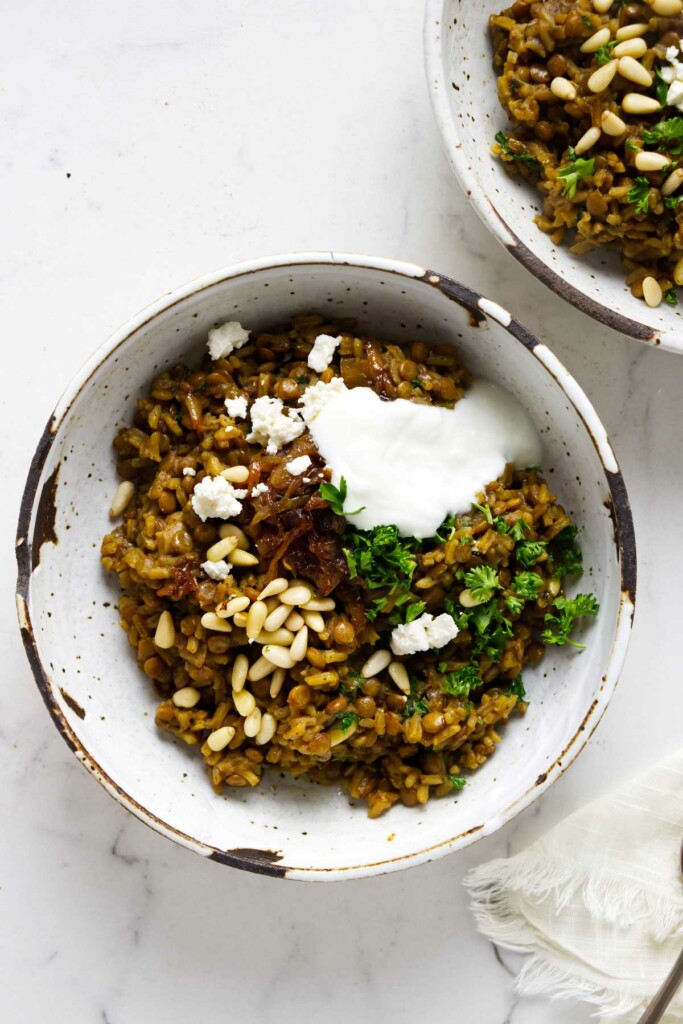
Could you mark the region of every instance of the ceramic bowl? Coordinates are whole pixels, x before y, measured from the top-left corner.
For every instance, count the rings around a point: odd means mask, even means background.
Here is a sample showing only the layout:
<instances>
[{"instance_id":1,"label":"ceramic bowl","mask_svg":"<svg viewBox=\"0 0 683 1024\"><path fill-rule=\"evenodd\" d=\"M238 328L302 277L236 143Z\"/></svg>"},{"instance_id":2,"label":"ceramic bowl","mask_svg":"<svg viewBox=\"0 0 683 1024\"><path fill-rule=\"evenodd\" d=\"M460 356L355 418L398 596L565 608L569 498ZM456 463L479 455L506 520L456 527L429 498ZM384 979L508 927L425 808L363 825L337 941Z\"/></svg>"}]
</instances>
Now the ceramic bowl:
<instances>
[{"instance_id":1,"label":"ceramic bowl","mask_svg":"<svg viewBox=\"0 0 683 1024\"><path fill-rule=\"evenodd\" d=\"M676 352L683 352L683 313L665 303L653 309L631 295L618 254L598 252L582 257L572 255L566 247L556 246L532 221L541 208L541 197L530 184L510 178L499 161L490 152L496 132L509 126L507 115L498 102L487 18L507 6L504 0L484 0L476 4L468 0L426 0L424 39L427 79L437 123L449 161L462 188L487 227L504 247L528 270L560 296L600 322L632 338Z\"/></svg>"},{"instance_id":2,"label":"ceramic bowl","mask_svg":"<svg viewBox=\"0 0 683 1024\"><path fill-rule=\"evenodd\" d=\"M457 283L425 269L388 260L325 253L282 257L249 263L205 277L165 297L129 322L101 347L71 383L50 419L31 464L18 527L18 611L26 649L41 693L59 731L79 761L123 806L162 834L218 862L281 877L322 880L362 876L404 868L459 849L496 830L550 786L586 743L610 699L626 650L634 607L635 553L631 518L623 482L606 434L586 397L557 359L502 308ZM358 317L360 327L392 340L424 339L453 343L475 374L502 382L528 407L545 441L544 468L566 507L581 525L588 586L599 598L602 613L588 629L586 653L551 649L541 668L524 673L531 701L527 715L510 722L498 751L475 775L459 797L434 800L421 809L394 808L386 818L370 821L363 806L352 807L342 792L269 773L261 787L214 796L198 756L154 728L155 697L117 623L118 582L102 571L99 560L100 539L110 528L108 508L117 483L111 439L118 427L131 421L137 397L146 391L154 374L178 360L200 361L210 326L233 318L258 331L282 322L302 310Z\"/></svg>"}]
</instances>

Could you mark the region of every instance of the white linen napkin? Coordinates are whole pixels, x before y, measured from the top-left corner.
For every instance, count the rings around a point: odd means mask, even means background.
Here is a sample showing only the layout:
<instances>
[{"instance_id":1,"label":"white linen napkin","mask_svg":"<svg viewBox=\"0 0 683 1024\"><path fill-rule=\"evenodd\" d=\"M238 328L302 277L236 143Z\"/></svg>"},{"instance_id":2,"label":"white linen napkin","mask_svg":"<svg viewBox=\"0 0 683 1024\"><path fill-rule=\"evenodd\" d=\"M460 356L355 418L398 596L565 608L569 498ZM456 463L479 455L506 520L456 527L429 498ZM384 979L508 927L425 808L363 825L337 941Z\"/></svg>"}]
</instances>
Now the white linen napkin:
<instances>
[{"instance_id":1,"label":"white linen napkin","mask_svg":"<svg viewBox=\"0 0 683 1024\"><path fill-rule=\"evenodd\" d=\"M680 870L680 847L683 836L683 750L609 795L574 813L527 849L511 858L493 860L472 870L465 879L479 930L496 944L530 954L515 983L520 994L585 999L598 1006L597 1015L628 1022L636 1021L666 976L683 945L683 883ZM683 993L680 989L663 1021L683 1023Z\"/></svg>"}]
</instances>

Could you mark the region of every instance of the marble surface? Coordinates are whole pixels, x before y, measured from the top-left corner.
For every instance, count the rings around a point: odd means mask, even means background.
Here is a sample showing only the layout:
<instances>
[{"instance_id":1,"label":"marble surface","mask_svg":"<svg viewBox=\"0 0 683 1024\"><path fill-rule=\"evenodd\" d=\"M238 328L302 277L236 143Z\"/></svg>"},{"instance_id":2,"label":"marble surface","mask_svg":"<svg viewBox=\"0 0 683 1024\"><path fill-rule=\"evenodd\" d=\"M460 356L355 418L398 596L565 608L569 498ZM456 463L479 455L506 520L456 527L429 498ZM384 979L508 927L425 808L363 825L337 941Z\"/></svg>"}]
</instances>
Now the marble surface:
<instances>
[{"instance_id":1,"label":"marble surface","mask_svg":"<svg viewBox=\"0 0 683 1024\"><path fill-rule=\"evenodd\" d=\"M683 560L670 543L683 497L680 397L683 386L683 358L641 347L599 327L545 291L487 235L452 179L431 116L422 65L419 0L307 0L85 3L36 1L4 9L0 93L5 142L0 168L3 387L0 392L5 499L2 514L0 749L3 785L0 791L0 1018L22 1024L41 1021L116 1024L243 1021L256 1024L307 1019L412 1022L422 1015L492 1024L586 1024L592 1011L587 1007L517 999L512 990L512 959L499 956L475 931L459 883L470 865L520 848L592 796L604 791L679 743L680 699L679 655L680 601L673 591ZM509 307L565 361L590 395L612 438L630 489L639 543L640 575L639 611L626 669L603 724L576 764L540 801L496 835L453 857L396 875L333 885L285 883L209 864L149 831L108 798L75 762L46 714L23 655L13 610L13 534L18 503L31 452L55 399L77 367L110 331L148 301L206 270L260 254L321 248L374 253L408 259L460 278Z\"/></svg>"}]
</instances>

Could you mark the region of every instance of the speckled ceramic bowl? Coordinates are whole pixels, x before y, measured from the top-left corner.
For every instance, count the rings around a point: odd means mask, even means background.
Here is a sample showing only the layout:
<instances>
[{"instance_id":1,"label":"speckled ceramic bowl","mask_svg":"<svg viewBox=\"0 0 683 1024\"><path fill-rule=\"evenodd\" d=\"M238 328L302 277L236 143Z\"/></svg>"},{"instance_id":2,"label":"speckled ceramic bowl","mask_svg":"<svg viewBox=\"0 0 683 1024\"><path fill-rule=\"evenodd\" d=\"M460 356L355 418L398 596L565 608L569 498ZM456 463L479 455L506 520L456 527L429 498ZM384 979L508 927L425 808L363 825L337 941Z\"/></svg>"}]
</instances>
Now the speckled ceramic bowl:
<instances>
[{"instance_id":1,"label":"speckled ceramic bowl","mask_svg":"<svg viewBox=\"0 0 683 1024\"><path fill-rule=\"evenodd\" d=\"M512 180L490 152L496 132L507 127L509 120L497 100L495 74L492 68L492 51L487 27L489 15L505 8L507 0L426 0L424 39L427 79L436 118L449 161L465 193L490 231L522 265L559 295L584 312L621 333L643 342L683 353L683 307L674 308L664 303L654 310L631 295L618 254L598 252L582 257L572 255L566 247L556 246L532 221L541 206L540 196L532 186L521 180Z\"/></svg>"},{"instance_id":2,"label":"speckled ceramic bowl","mask_svg":"<svg viewBox=\"0 0 683 1024\"><path fill-rule=\"evenodd\" d=\"M634 606L635 554L631 517L622 478L604 430L584 394L555 357L504 310L461 285L422 268L386 260L327 253L264 259L210 275L165 297L120 329L83 367L57 405L33 458L19 520L17 607L25 645L41 693L59 731L83 766L125 807L162 834L218 862L292 879L339 879L396 870L460 849L500 827L549 787L585 745L611 697L625 654ZM452 341L474 373L501 382L527 406L545 440L545 466L561 499L583 528L582 543L590 574L584 583L599 596L602 612L588 630L586 653L550 649L542 667L524 673L531 702L527 715L509 722L501 746L458 797L432 801L421 809L394 808L387 817L371 822L363 806L352 808L342 792L269 773L260 788L214 796L199 758L185 746L158 732L153 723L155 697L117 623L117 581L101 571L99 543L109 528L108 507L117 482L111 441L117 428L131 420L136 400L156 372L180 359L200 360L209 326L233 318L258 331L281 322L304 309L358 317L360 326L389 339Z\"/></svg>"}]
</instances>

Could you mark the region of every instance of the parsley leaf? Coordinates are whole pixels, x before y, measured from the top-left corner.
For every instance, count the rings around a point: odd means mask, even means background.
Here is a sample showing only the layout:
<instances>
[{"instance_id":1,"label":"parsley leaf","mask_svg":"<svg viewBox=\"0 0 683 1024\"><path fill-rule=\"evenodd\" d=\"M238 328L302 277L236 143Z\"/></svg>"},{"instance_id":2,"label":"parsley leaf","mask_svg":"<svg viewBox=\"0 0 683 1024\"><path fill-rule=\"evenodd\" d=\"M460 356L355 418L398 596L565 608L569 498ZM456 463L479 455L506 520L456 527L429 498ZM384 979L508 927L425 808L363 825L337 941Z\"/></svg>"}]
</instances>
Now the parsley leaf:
<instances>
[{"instance_id":1,"label":"parsley leaf","mask_svg":"<svg viewBox=\"0 0 683 1024\"><path fill-rule=\"evenodd\" d=\"M678 298L676 290L672 287L673 288L668 289L664 294L665 301L672 306L677 306L678 302Z\"/></svg>"},{"instance_id":2,"label":"parsley leaf","mask_svg":"<svg viewBox=\"0 0 683 1024\"><path fill-rule=\"evenodd\" d=\"M516 575L511 584L512 590L519 596L530 601L537 598L543 584L543 578L534 572L523 572Z\"/></svg>"},{"instance_id":3,"label":"parsley leaf","mask_svg":"<svg viewBox=\"0 0 683 1024\"><path fill-rule=\"evenodd\" d=\"M512 596L505 597L506 606L512 615L519 614L522 610L524 606L524 601L519 598Z\"/></svg>"},{"instance_id":4,"label":"parsley leaf","mask_svg":"<svg viewBox=\"0 0 683 1024\"><path fill-rule=\"evenodd\" d=\"M334 727L341 730L344 733L349 731L353 725L359 721L359 717L355 712L348 710L338 711L335 716L334 721Z\"/></svg>"},{"instance_id":5,"label":"parsley leaf","mask_svg":"<svg viewBox=\"0 0 683 1024\"><path fill-rule=\"evenodd\" d=\"M526 693L522 678L520 675L515 679L514 679L506 691L506 695L513 695L517 697L518 701L525 701L526 697Z\"/></svg>"},{"instance_id":6,"label":"parsley leaf","mask_svg":"<svg viewBox=\"0 0 683 1024\"><path fill-rule=\"evenodd\" d=\"M659 103L663 106L666 104L669 87L669 83L665 82L661 75L660 67L655 69L656 85L656 96Z\"/></svg>"},{"instance_id":7,"label":"parsley leaf","mask_svg":"<svg viewBox=\"0 0 683 1024\"><path fill-rule=\"evenodd\" d=\"M574 575L580 575L583 569L581 548L574 541L579 529L574 525L570 525L560 532L550 544L553 572L555 576Z\"/></svg>"},{"instance_id":8,"label":"parsley leaf","mask_svg":"<svg viewBox=\"0 0 683 1024\"><path fill-rule=\"evenodd\" d=\"M467 779L460 775L449 775L449 780L454 790L462 790L467 784Z\"/></svg>"},{"instance_id":9,"label":"parsley leaf","mask_svg":"<svg viewBox=\"0 0 683 1024\"><path fill-rule=\"evenodd\" d=\"M582 20L585 26L589 29L594 29L595 27L593 23L589 17L585 15L582 15Z\"/></svg>"},{"instance_id":10,"label":"parsley leaf","mask_svg":"<svg viewBox=\"0 0 683 1024\"><path fill-rule=\"evenodd\" d=\"M437 531L434 538L438 543L443 543L449 540L456 528L457 518L454 514L449 514L445 519Z\"/></svg>"},{"instance_id":11,"label":"parsley leaf","mask_svg":"<svg viewBox=\"0 0 683 1024\"><path fill-rule=\"evenodd\" d=\"M498 576L494 569L488 566L482 566L473 569L466 573L465 578L465 583L475 600L485 602L489 600L495 590L500 588L500 584Z\"/></svg>"},{"instance_id":12,"label":"parsley leaf","mask_svg":"<svg viewBox=\"0 0 683 1024\"><path fill-rule=\"evenodd\" d=\"M530 528L526 522L520 518L514 523L510 532L513 539L517 542L523 540L525 531L529 533Z\"/></svg>"},{"instance_id":13,"label":"parsley leaf","mask_svg":"<svg viewBox=\"0 0 683 1024\"><path fill-rule=\"evenodd\" d=\"M354 696L360 686L366 681L362 675L354 670L350 670L341 685L341 689L343 693L347 693Z\"/></svg>"},{"instance_id":14,"label":"parsley leaf","mask_svg":"<svg viewBox=\"0 0 683 1024\"><path fill-rule=\"evenodd\" d=\"M494 664L499 662L505 647L506 639L513 634L512 623L502 613L495 600L491 600L487 604L481 605L472 610L470 617L470 627L474 627L473 655L486 655Z\"/></svg>"},{"instance_id":15,"label":"parsley leaf","mask_svg":"<svg viewBox=\"0 0 683 1024\"><path fill-rule=\"evenodd\" d=\"M361 577L368 589L388 588L390 596L394 594L399 587L407 589L410 585L417 563L412 550L416 542L413 538L401 538L397 527L392 525L375 527L369 531L362 531L351 528L344 534L343 547L351 578ZM367 617L374 618L387 601L381 597L376 603L374 614Z\"/></svg>"},{"instance_id":16,"label":"parsley leaf","mask_svg":"<svg viewBox=\"0 0 683 1024\"><path fill-rule=\"evenodd\" d=\"M593 175L595 171L595 158L585 159L577 156L573 148L569 146L568 153L569 163L557 172L557 177L561 179L563 183L562 195L571 199L575 196L578 182L582 178Z\"/></svg>"},{"instance_id":17,"label":"parsley leaf","mask_svg":"<svg viewBox=\"0 0 683 1024\"><path fill-rule=\"evenodd\" d=\"M629 136L625 142L625 147L628 151L633 152L638 152L639 148L636 144L633 138Z\"/></svg>"},{"instance_id":18,"label":"parsley leaf","mask_svg":"<svg viewBox=\"0 0 683 1024\"><path fill-rule=\"evenodd\" d=\"M614 40L598 48L594 55L599 66L609 63L613 59L612 52L618 41Z\"/></svg>"},{"instance_id":19,"label":"parsley leaf","mask_svg":"<svg viewBox=\"0 0 683 1024\"><path fill-rule=\"evenodd\" d=\"M469 665L454 671L445 674L442 681L442 687L449 694L455 696L468 696L471 690L474 689L482 684L482 680L475 666Z\"/></svg>"},{"instance_id":20,"label":"parsley leaf","mask_svg":"<svg viewBox=\"0 0 683 1024\"><path fill-rule=\"evenodd\" d=\"M636 213L647 213L649 209L649 201L651 190L649 179L640 176L635 178L635 183L629 191L627 195L627 199L629 203L635 203Z\"/></svg>"},{"instance_id":21,"label":"parsley leaf","mask_svg":"<svg viewBox=\"0 0 683 1024\"><path fill-rule=\"evenodd\" d=\"M415 378L411 380L411 385L421 390L424 390L424 386L422 382L421 382L419 378Z\"/></svg>"},{"instance_id":22,"label":"parsley leaf","mask_svg":"<svg viewBox=\"0 0 683 1024\"><path fill-rule=\"evenodd\" d=\"M415 714L419 714L421 716L425 715L429 709L428 701L426 697L418 698L415 696L409 696L403 709L403 717L406 718L410 717Z\"/></svg>"},{"instance_id":23,"label":"parsley leaf","mask_svg":"<svg viewBox=\"0 0 683 1024\"><path fill-rule=\"evenodd\" d=\"M553 604L553 608L557 609L558 614L549 613L545 615L546 628L541 635L541 639L547 644L563 645L567 643L582 651L586 647L572 640L569 635L575 626L578 617L589 615L596 616L599 610L599 605L594 595L590 594L579 594L576 598L558 597Z\"/></svg>"},{"instance_id":24,"label":"parsley leaf","mask_svg":"<svg viewBox=\"0 0 683 1024\"><path fill-rule=\"evenodd\" d=\"M528 569L535 564L542 558L546 548L547 542L537 541L524 541L515 547L515 556L520 563Z\"/></svg>"},{"instance_id":25,"label":"parsley leaf","mask_svg":"<svg viewBox=\"0 0 683 1024\"><path fill-rule=\"evenodd\" d=\"M308 385L310 377L304 374L295 378L295 382L300 386L304 386Z\"/></svg>"},{"instance_id":26,"label":"parsley leaf","mask_svg":"<svg viewBox=\"0 0 683 1024\"><path fill-rule=\"evenodd\" d=\"M677 196L673 195L664 197L664 205L669 209L676 209L683 200L683 195Z\"/></svg>"},{"instance_id":27,"label":"parsley leaf","mask_svg":"<svg viewBox=\"0 0 683 1024\"><path fill-rule=\"evenodd\" d=\"M541 171L541 164L539 160L525 151L517 152L510 147L509 141L504 132L500 131L495 135L495 140L500 146L504 155L512 160L523 162L531 169L537 171Z\"/></svg>"},{"instance_id":28,"label":"parsley leaf","mask_svg":"<svg viewBox=\"0 0 683 1024\"><path fill-rule=\"evenodd\" d=\"M673 155L680 155L683 151L683 117L676 116L660 122L649 129L643 129L642 134L643 141L648 145L655 145L660 149L666 149Z\"/></svg>"},{"instance_id":29,"label":"parsley leaf","mask_svg":"<svg viewBox=\"0 0 683 1024\"><path fill-rule=\"evenodd\" d=\"M484 514L485 518L489 525L493 525L493 516L490 507L487 505L482 505L474 501L471 506L477 509Z\"/></svg>"},{"instance_id":30,"label":"parsley leaf","mask_svg":"<svg viewBox=\"0 0 683 1024\"><path fill-rule=\"evenodd\" d=\"M339 488L330 483L326 482L320 483L319 492L322 498L327 501L333 511L338 515L355 515L362 511L365 507L357 509L353 512L344 512L344 504L347 494L347 486L345 478L342 476L340 480Z\"/></svg>"},{"instance_id":31,"label":"parsley leaf","mask_svg":"<svg viewBox=\"0 0 683 1024\"><path fill-rule=\"evenodd\" d=\"M413 621L417 618L424 612L426 605L426 601L415 601L408 605L405 616L405 622L409 623Z\"/></svg>"}]
</instances>

